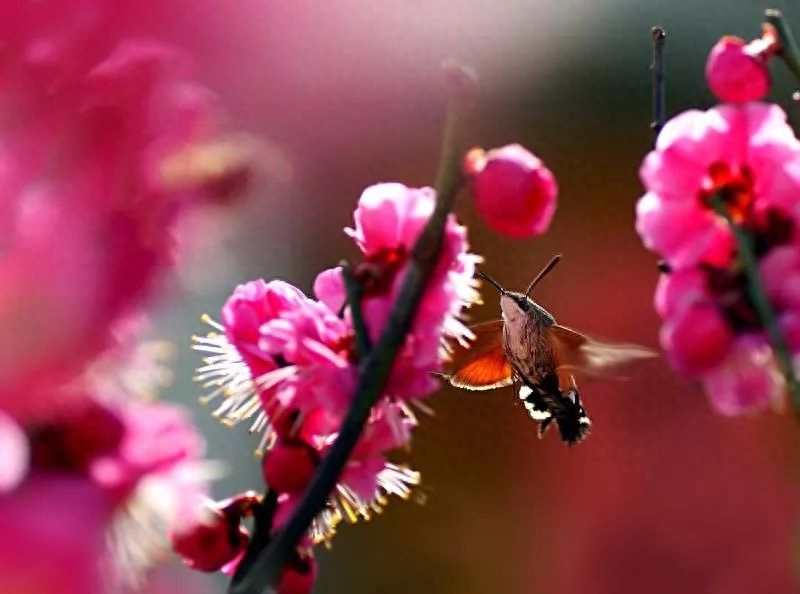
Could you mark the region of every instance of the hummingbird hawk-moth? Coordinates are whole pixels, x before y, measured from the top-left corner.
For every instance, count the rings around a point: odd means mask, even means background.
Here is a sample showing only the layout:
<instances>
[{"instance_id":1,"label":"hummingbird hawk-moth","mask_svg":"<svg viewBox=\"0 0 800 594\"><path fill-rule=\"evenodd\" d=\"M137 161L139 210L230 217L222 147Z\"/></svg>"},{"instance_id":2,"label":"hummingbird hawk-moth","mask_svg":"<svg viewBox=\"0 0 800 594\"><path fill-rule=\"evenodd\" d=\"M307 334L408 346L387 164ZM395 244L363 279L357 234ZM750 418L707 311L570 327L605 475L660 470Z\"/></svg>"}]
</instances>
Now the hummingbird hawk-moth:
<instances>
[{"instance_id":1,"label":"hummingbird hawk-moth","mask_svg":"<svg viewBox=\"0 0 800 594\"><path fill-rule=\"evenodd\" d=\"M599 341L557 323L553 315L531 299L530 294L535 287L560 260L560 253L552 259L530 284L524 293L509 291L483 272L476 274L500 291L501 319L478 324L470 328L475 337L468 347L456 346L448 370L443 376L454 386L470 390L487 390L516 384L520 385L519 394L531 418L539 423L539 437L555 422L562 440L570 445L580 442L588 433L591 422L584 409L574 376L577 371L598 376L627 361L653 356L653 352L642 346Z\"/></svg>"}]
</instances>

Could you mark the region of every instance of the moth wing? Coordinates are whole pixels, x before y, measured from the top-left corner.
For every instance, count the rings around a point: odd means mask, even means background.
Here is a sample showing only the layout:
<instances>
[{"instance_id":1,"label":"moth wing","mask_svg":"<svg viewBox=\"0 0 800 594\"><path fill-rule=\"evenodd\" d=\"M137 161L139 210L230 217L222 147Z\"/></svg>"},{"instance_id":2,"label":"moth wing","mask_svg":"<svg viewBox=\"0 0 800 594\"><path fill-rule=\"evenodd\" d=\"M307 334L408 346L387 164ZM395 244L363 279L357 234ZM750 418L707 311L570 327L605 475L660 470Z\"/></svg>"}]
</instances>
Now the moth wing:
<instances>
[{"instance_id":1,"label":"moth wing","mask_svg":"<svg viewBox=\"0 0 800 594\"><path fill-rule=\"evenodd\" d=\"M590 375L600 375L607 374L621 366L636 360L656 357L656 352L636 344L607 342L591 338L579 332L567 327L556 324L547 328L546 332L554 351L560 382L565 384L569 382L570 372L580 371Z\"/></svg>"},{"instance_id":2,"label":"moth wing","mask_svg":"<svg viewBox=\"0 0 800 594\"><path fill-rule=\"evenodd\" d=\"M513 380L513 370L506 357L503 344L503 320L494 320L469 327L475 337L468 347L457 345L452 353L448 372L441 374L451 385L461 388L472 390L486 390L511 385Z\"/></svg>"}]
</instances>

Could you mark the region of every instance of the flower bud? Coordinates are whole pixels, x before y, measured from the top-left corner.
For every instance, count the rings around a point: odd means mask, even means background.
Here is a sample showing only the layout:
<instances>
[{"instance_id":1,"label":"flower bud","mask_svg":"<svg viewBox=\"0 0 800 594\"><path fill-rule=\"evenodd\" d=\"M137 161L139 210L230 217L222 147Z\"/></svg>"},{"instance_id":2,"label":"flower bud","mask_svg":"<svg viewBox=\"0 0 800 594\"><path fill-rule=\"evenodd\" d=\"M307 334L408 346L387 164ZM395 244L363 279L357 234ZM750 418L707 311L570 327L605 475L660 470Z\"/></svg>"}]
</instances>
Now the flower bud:
<instances>
[{"instance_id":1,"label":"flower bud","mask_svg":"<svg viewBox=\"0 0 800 594\"><path fill-rule=\"evenodd\" d=\"M238 520L216 509L205 508L199 521L191 526L183 527L178 531L173 532L170 536L173 549L182 559L186 565L196 570L210 572L221 570L242 554L246 548L249 541L249 534L238 524Z\"/></svg>"},{"instance_id":2,"label":"flower bud","mask_svg":"<svg viewBox=\"0 0 800 594\"><path fill-rule=\"evenodd\" d=\"M725 36L720 39L710 52L706 65L706 78L708 86L716 97L722 102L741 103L760 100L768 93L770 86L770 78L765 59L769 57L769 51L758 52L765 45L758 40L748 45L742 39L732 36Z\"/></svg>"},{"instance_id":3,"label":"flower bud","mask_svg":"<svg viewBox=\"0 0 800 594\"><path fill-rule=\"evenodd\" d=\"M265 454L262 463L262 469L265 482L272 489L279 493L299 494L303 492L311 480L316 469L318 460L316 452L310 446L299 440L281 440Z\"/></svg>"},{"instance_id":4,"label":"flower bud","mask_svg":"<svg viewBox=\"0 0 800 594\"><path fill-rule=\"evenodd\" d=\"M485 152L479 148L472 149L464 159L465 174L473 179L474 195L477 210L493 230L517 239L522 239L542 234L548 229L556 208L558 188L554 175L537 157L519 144L514 144Z\"/></svg>"},{"instance_id":5,"label":"flower bud","mask_svg":"<svg viewBox=\"0 0 800 594\"><path fill-rule=\"evenodd\" d=\"M304 555L296 558L284 567L280 581L277 587L277 594L310 594L316 579L317 569L317 563L315 558L310 555Z\"/></svg>"}]
</instances>

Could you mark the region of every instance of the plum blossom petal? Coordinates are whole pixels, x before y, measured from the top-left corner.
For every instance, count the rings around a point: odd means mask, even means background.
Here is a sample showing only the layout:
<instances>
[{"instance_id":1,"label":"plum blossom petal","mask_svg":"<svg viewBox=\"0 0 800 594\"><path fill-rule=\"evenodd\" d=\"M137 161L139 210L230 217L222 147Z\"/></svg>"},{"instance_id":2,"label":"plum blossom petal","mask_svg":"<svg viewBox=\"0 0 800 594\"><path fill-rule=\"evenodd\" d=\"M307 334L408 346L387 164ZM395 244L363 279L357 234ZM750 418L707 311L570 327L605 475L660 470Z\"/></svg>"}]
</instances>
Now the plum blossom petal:
<instances>
[{"instance_id":1,"label":"plum blossom petal","mask_svg":"<svg viewBox=\"0 0 800 594\"><path fill-rule=\"evenodd\" d=\"M730 353L720 365L702 375L701 379L715 409L723 415L736 415L747 412L781 404L785 389L785 382L777 367L770 347L765 338L759 335L741 335L733 344Z\"/></svg>"}]
</instances>

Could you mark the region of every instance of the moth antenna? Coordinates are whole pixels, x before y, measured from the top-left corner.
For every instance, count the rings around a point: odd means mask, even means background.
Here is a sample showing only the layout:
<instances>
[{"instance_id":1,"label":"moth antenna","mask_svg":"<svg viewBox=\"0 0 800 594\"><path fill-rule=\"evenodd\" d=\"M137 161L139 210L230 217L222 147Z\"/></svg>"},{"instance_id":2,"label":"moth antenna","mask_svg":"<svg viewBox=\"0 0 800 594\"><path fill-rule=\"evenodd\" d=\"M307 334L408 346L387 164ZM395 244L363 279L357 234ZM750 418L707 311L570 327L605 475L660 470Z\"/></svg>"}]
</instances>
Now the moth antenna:
<instances>
[{"instance_id":1,"label":"moth antenna","mask_svg":"<svg viewBox=\"0 0 800 594\"><path fill-rule=\"evenodd\" d=\"M476 276L488 282L496 288L501 294L505 294L506 290L496 281L485 273L481 271L476 271Z\"/></svg>"},{"instance_id":2,"label":"moth antenna","mask_svg":"<svg viewBox=\"0 0 800 594\"><path fill-rule=\"evenodd\" d=\"M562 257L562 253L556 253L551 259L548 263L538 274L529 285L525 292L525 296L529 296L531 292L540 281L556 266Z\"/></svg>"}]
</instances>

